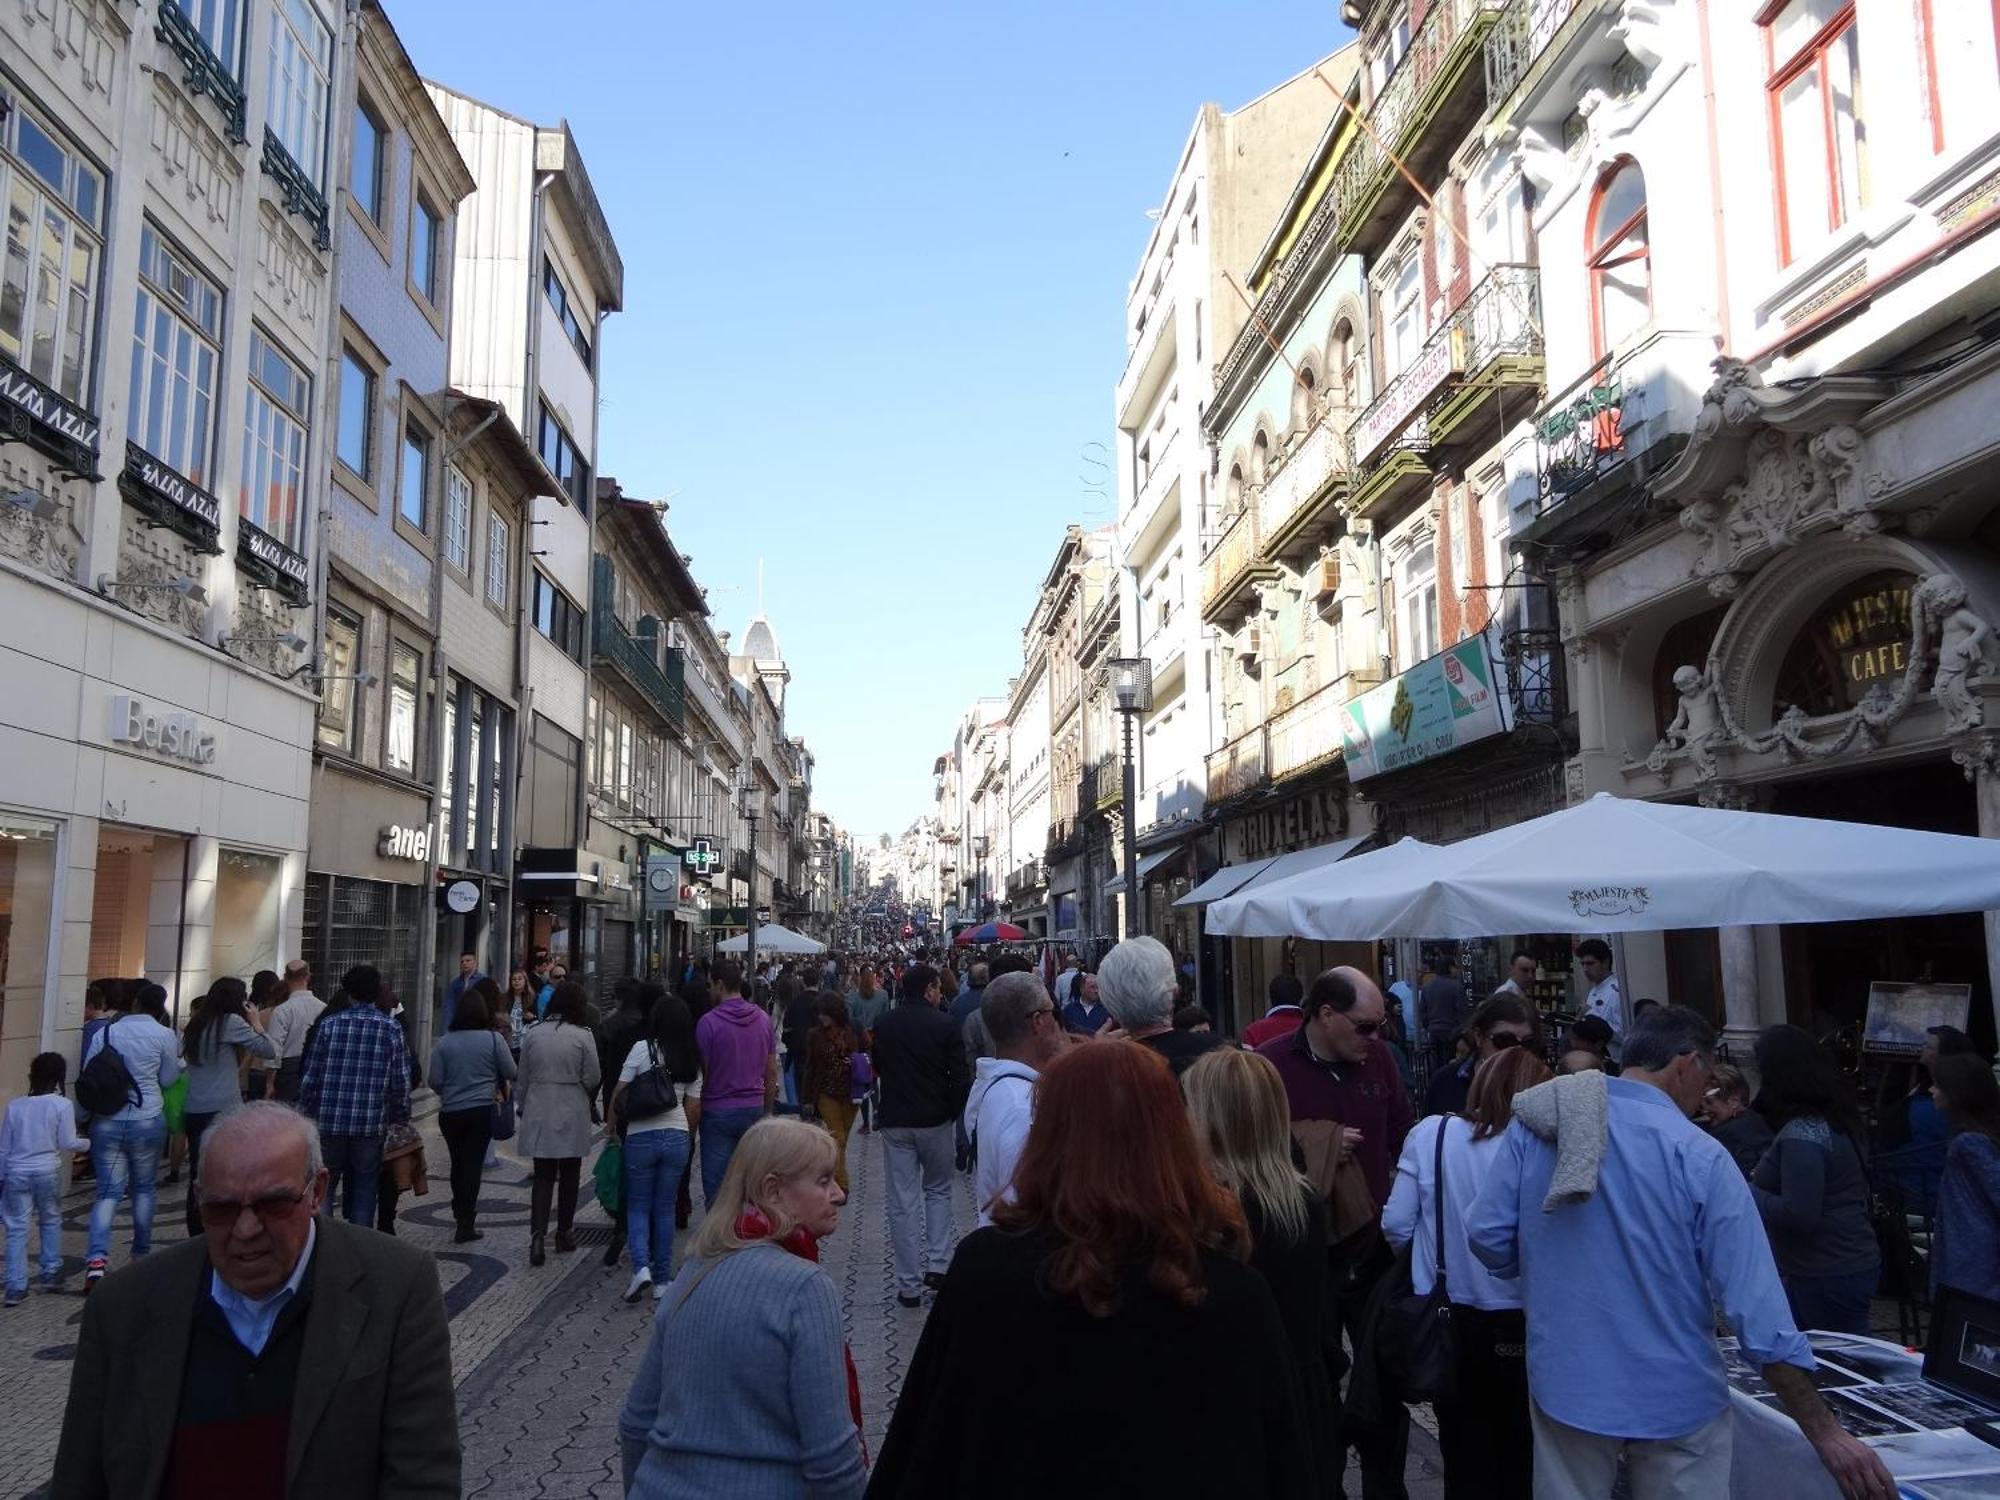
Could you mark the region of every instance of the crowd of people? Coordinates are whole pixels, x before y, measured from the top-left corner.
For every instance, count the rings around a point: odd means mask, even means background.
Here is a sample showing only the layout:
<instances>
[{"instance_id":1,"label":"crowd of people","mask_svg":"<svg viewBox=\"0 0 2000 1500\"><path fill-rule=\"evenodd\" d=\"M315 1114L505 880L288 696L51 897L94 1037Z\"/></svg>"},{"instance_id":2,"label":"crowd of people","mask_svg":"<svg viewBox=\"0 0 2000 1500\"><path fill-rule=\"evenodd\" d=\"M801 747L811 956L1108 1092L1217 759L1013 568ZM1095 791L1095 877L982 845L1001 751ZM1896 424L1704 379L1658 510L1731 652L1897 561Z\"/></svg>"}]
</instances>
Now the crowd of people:
<instances>
[{"instance_id":1,"label":"crowd of people","mask_svg":"<svg viewBox=\"0 0 2000 1500\"><path fill-rule=\"evenodd\" d=\"M1046 979L1025 955L847 954L795 964L689 963L674 983L620 980L601 1015L582 986L539 959L498 987L469 955L444 996L449 1025L420 1069L379 972L357 965L321 1003L302 963L250 983L219 979L176 1035L157 985L96 985L77 1089L96 1181L85 1288L104 1279L115 1207L130 1194L135 1261L150 1248L158 1168L185 1135L189 1243L121 1272L87 1302L54 1493L296 1493L287 1425L307 1420L332 1473L398 1475L397 1494L456 1490L448 1342L435 1268L392 1238L413 1086L435 1091L457 1241L477 1240L481 1176L501 1139L532 1166L527 1263L572 1250L584 1160L614 1221L605 1263L632 1262L624 1299L658 1305L618 1426L626 1490L635 1496L1086 1494L1341 1495L1351 1467L1367 1500L1404 1496L1412 1402L1434 1409L1448 1496L1610 1496L1623 1470L1636 1494L1706 1496L1727 1490L1732 1434L1717 1329L1731 1332L1847 1497L1895 1493L1876 1453L1844 1431L1815 1388L1804 1328L1866 1333L1880 1269L1864 1129L1849 1082L1807 1032L1774 1026L1756 1040L1754 1092L1694 1011L1647 1002L1628 1010L1604 959L1592 1007L1555 1040L1517 982L1474 1004L1447 973L1389 986L1351 967L1272 981L1269 1010L1233 1040L1187 999L1184 969L1158 941L1137 937ZM1935 1037L1907 1091L1906 1123L1937 1127L1931 1276L1940 1284L2000 1297L2000 1084L1952 1032ZM817 1264L819 1243L839 1229L855 1132L879 1135L897 1302L926 1313L880 1453L871 1456L836 1287ZM0 1129L10 1306L26 1293L28 1217L40 1215L43 1282L60 1278L52 1210L60 1154L84 1149L60 1056L43 1054ZM135 1359L182 1362L181 1405L135 1430L119 1422ZM980 1227L959 1240L951 1204L963 1175ZM1200 1421L1147 1427L1196 1399ZM338 1421L317 1416L344 1370Z\"/></svg>"}]
</instances>

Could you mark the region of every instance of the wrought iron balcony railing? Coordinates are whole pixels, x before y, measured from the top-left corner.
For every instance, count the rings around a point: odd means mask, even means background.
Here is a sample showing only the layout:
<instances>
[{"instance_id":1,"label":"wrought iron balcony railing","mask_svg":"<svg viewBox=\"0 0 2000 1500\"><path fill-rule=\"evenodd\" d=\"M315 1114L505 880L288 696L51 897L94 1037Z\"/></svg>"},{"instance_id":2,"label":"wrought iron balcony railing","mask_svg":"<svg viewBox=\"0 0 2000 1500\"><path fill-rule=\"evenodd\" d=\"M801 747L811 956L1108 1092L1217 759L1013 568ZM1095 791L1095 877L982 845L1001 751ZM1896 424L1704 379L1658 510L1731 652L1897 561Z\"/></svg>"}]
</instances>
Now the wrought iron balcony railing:
<instances>
[{"instance_id":1,"label":"wrought iron balcony railing","mask_svg":"<svg viewBox=\"0 0 2000 1500\"><path fill-rule=\"evenodd\" d=\"M1512 0L1487 36L1484 57L1489 115L1496 118L1507 113L1513 96L1537 61L1563 30L1569 19L1579 11L1595 8L1599 0Z\"/></svg>"},{"instance_id":2,"label":"wrought iron balcony railing","mask_svg":"<svg viewBox=\"0 0 2000 1500\"><path fill-rule=\"evenodd\" d=\"M262 156L262 170L277 182L281 191L285 211L299 216L312 226L314 244L323 251L331 246L329 212L326 197L274 133L266 126Z\"/></svg>"},{"instance_id":3,"label":"wrought iron balcony railing","mask_svg":"<svg viewBox=\"0 0 2000 1500\"><path fill-rule=\"evenodd\" d=\"M210 96L224 116L227 139L239 145L246 141L246 94L229 65L213 51L176 0L158 0L155 19L155 34L176 54L183 66L183 85L192 97Z\"/></svg>"},{"instance_id":4,"label":"wrought iron balcony railing","mask_svg":"<svg viewBox=\"0 0 2000 1500\"><path fill-rule=\"evenodd\" d=\"M1317 413L1309 430L1283 456L1282 461L1264 484L1259 504L1261 530L1266 540L1282 536L1308 509L1325 497L1330 479L1345 473L1348 466L1345 436L1333 414Z\"/></svg>"},{"instance_id":5,"label":"wrought iron balcony railing","mask_svg":"<svg viewBox=\"0 0 2000 1500\"><path fill-rule=\"evenodd\" d=\"M1268 739L1266 726L1260 725L1206 756L1208 802L1215 803L1249 790L1265 781L1269 775Z\"/></svg>"},{"instance_id":6,"label":"wrought iron balcony railing","mask_svg":"<svg viewBox=\"0 0 2000 1500\"><path fill-rule=\"evenodd\" d=\"M1202 606L1205 617L1218 602L1243 585L1257 561L1261 535L1258 514L1260 501L1254 490L1245 495L1243 503L1236 513L1226 521L1221 532L1204 556Z\"/></svg>"},{"instance_id":7,"label":"wrought iron balcony railing","mask_svg":"<svg viewBox=\"0 0 2000 1500\"><path fill-rule=\"evenodd\" d=\"M1346 699L1347 684L1338 680L1311 693L1272 718L1268 726L1270 774L1275 781L1330 761L1341 752L1342 740L1339 713Z\"/></svg>"}]
</instances>

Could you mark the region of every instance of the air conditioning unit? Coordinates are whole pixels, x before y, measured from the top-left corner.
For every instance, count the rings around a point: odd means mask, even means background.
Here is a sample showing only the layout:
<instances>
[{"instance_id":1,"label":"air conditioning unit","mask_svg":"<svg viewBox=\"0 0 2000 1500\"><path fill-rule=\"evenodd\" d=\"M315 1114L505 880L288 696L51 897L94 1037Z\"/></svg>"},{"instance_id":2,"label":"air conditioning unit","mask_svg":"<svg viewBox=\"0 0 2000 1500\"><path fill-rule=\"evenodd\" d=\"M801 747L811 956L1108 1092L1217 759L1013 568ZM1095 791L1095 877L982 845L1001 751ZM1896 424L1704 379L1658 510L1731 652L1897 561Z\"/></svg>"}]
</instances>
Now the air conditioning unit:
<instances>
[{"instance_id":1,"label":"air conditioning unit","mask_svg":"<svg viewBox=\"0 0 2000 1500\"><path fill-rule=\"evenodd\" d=\"M1338 593L1341 579L1341 563L1338 553L1328 552L1320 557L1313 568L1310 579L1315 595L1324 598Z\"/></svg>"}]
</instances>

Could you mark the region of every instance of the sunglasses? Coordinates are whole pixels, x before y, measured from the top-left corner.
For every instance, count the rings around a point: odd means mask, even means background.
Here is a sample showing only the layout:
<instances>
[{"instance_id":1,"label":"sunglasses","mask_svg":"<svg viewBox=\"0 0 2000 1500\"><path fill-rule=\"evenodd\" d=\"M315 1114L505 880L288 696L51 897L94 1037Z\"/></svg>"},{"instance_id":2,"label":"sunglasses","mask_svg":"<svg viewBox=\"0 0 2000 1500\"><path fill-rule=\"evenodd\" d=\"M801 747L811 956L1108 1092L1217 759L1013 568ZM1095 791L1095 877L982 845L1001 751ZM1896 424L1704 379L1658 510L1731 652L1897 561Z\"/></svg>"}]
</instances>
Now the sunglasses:
<instances>
[{"instance_id":1,"label":"sunglasses","mask_svg":"<svg viewBox=\"0 0 2000 1500\"><path fill-rule=\"evenodd\" d=\"M303 1201L309 1188L308 1184L291 1193L277 1193L246 1201L202 1199L197 1210L206 1228L225 1229L234 1226L246 1209L253 1213L261 1224L267 1225L274 1220L284 1220Z\"/></svg>"},{"instance_id":2,"label":"sunglasses","mask_svg":"<svg viewBox=\"0 0 2000 1500\"><path fill-rule=\"evenodd\" d=\"M1526 1045L1529 1039L1512 1034L1497 1031L1490 1034L1488 1040L1491 1047L1496 1051Z\"/></svg>"},{"instance_id":3,"label":"sunglasses","mask_svg":"<svg viewBox=\"0 0 2000 1500\"><path fill-rule=\"evenodd\" d=\"M1348 1024L1359 1034L1365 1037L1373 1037L1381 1030L1384 1023L1382 1021L1356 1022L1350 1020Z\"/></svg>"}]
</instances>

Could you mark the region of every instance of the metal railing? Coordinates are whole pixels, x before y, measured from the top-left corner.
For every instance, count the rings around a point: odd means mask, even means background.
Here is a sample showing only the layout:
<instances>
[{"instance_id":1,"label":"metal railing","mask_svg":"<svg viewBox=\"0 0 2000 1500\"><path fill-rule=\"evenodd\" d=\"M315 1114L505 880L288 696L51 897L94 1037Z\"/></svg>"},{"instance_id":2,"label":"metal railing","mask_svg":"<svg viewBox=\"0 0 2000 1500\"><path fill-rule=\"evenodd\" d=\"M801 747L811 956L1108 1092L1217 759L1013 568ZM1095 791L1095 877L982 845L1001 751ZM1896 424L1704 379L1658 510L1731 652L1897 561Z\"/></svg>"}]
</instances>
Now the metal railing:
<instances>
[{"instance_id":1,"label":"metal railing","mask_svg":"<svg viewBox=\"0 0 2000 1500\"><path fill-rule=\"evenodd\" d=\"M246 141L246 102L244 89L229 67L209 46L176 0L161 0L155 11L155 34L176 54L183 66L183 85L192 97L210 96L224 115L228 140L239 145Z\"/></svg>"},{"instance_id":2,"label":"metal railing","mask_svg":"<svg viewBox=\"0 0 2000 1500\"><path fill-rule=\"evenodd\" d=\"M1572 15L1582 8L1594 8L1598 0L1512 0L1487 36L1484 59L1489 114L1501 113L1536 61L1546 51Z\"/></svg>"},{"instance_id":3,"label":"metal railing","mask_svg":"<svg viewBox=\"0 0 2000 1500\"><path fill-rule=\"evenodd\" d=\"M616 617L607 598L600 596L593 606L592 659L615 666L670 724L677 728L685 724L684 662L679 647L665 647L665 667L651 648L652 637L631 634Z\"/></svg>"},{"instance_id":4,"label":"metal railing","mask_svg":"<svg viewBox=\"0 0 2000 1500\"><path fill-rule=\"evenodd\" d=\"M1503 632L1499 639L1515 721L1557 724L1566 714L1565 670L1560 635L1555 629L1520 629Z\"/></svg>"},{"instance_id":5,"label":"metal railing","mask_svg":"<svg viewBox=\"0 0 2000 1500\"><path fill-rule=\"evenodd\" d=\"M1326 492L1327 480L1349 468L1345 436L1330 413L1318 411L1304 436L1290 447L1263 486L1259 504L1261 529L1266 539L1280 534Z\"/></svg>"},{"instance_id":6,"label":"metal railing","mask_svg":"<svg viewBox=\"0 0 2000 1500\"><path fill-rule=\"evenodd\" d=\"M1337 681L1315 691L1272 718L1269 725L1270 773L1274 781L1326 762L1341 753L1342 741L1339 713L1346 699L1345 684Z\"/></svg>"},{"instance_id":7,"label":"metal railing","mask_svg":"<svg viewBox=\"0 0 2000 1500\"><path fill-rule=\"evenodd\" d=\"M331 247L329 212L326 197L272 131L266 126L261 161L263 171L277 182L281 192L284 211L299 216L312 226L315 246L323 250Z\"/></svg>"},{"instance_id":8,"label":"metal railing","mask_svg":"<svg viewBox=\"0 0 2000 1500\"><path fill-rule=\"evenodd\" d=\"M1366 112L1367 129L1338 168L1332 189L1335 215L1343 227L1353 223L1355 206L1372 195L1396 168L1389 152L1400 151L1405 130L1421 115L1435 83L1449 73L1459 47L1484 39L1484 22L1497 15L1505 0L1439 0L1425 17L1415 37Z\"/></svg>"},{"instance_id":9,"label":"metal railing","mask_svg":"<svg viewBox=\"0 0 2000 1500\"><path fill-rule=\"evenodd\" d=\"M1625 394L1621 371L1607 355L1562 393L1551 399L1534 417L1542 509L1551 508L1625 460L1623 413Z\"/></svg>"},{"instance_id":10,"label":"metal railing","mask_svg":"<svg viewBox=\"0 0 2000 1500\"><path fill-rule=\"evenodd\" d=\"M1205 613L1219 600L1239 586L1256 562L1261 540L1259 517L1261 498L1255 488L1246 491L1241 508L1226 521L1220 534L1204 554L1202 606Z\"/></svg>"},{"instance_id":11,"label":"metal railing","mask_svg":"<svg viewBox=\"0 0 2000 1500\"><path fill-rule=\"evenodd\" d=\"M1269 775L1268 739L1266 726L1261 725L1206 756L1207 797L1211 803L1229 798L1261 784Z\"/></svg>"}]
</instances>

